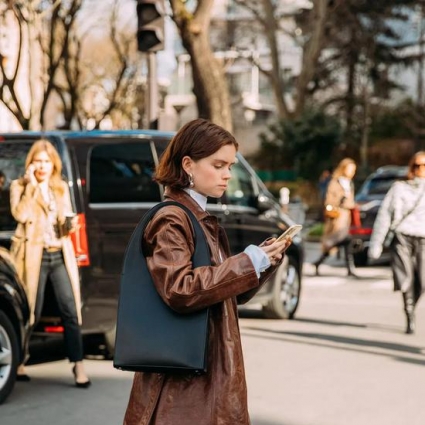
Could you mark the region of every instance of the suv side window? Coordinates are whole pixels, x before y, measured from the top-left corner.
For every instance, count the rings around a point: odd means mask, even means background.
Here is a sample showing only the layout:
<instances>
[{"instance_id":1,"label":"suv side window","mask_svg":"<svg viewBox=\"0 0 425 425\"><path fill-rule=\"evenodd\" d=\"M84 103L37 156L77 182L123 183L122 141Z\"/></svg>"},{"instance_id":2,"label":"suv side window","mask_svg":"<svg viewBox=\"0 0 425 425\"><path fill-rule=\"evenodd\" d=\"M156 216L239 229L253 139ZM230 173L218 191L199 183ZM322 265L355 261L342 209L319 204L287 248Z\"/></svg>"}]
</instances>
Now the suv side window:
<instances>
[{"instance_id":1,"label":"suv side window","mask_svg":"<svg viewBox=\"0 0 425 425\"><path fill-rule=\"evenodd\" d=\"M5 177L4 185L0 189L0 231L10 231L16 229L16 223L10 212L10 185L11 181L16 179L23 175L25 170L25 161L27 154L33 143L33 141L21 141L15 140L11 143L5 141L0 144L0 169L3 173Z\"/></svg>"},{"instance_id":2,"label":"suv side window","mask_svg":"<svg viewBox=\"0 0 425 425\"><path fill-rule=\"evenodd\" d=\"M22 142L18 141L14 141L13 143L2 142L0 145L0 170L5 174L6 178L6 184L5 188L9 186L11 181L14 180L23 175L24 171L25 171L24 167L25 161L27 154L33 143L33 141L28 141Z\"/></svg>"},{"instance_id":3,"label":"suv side window","mask_svg":"<svg viewBox=\"0 0 425 425\"><path fill-rule=\"evenodd\" d=\"M255 207L256 203L256 197L251 174L239 160L232 166L232 177L229 182L226 194L227 203L233 205Z\"/></svg>"},{"instance_id":4,"label":"suv side window","mask_svg":"<svg viewBox=\"0 0 425 425\"><path fill-rule=\"evenodd\" d=\"M152 181L154 167L154 163L150 143L130 143L105 144L94 147L91 153L89 169L89 203L116 203L139 202L158 202L161 200L160 191L158 184Z\"/></svg>"}]
</instances>

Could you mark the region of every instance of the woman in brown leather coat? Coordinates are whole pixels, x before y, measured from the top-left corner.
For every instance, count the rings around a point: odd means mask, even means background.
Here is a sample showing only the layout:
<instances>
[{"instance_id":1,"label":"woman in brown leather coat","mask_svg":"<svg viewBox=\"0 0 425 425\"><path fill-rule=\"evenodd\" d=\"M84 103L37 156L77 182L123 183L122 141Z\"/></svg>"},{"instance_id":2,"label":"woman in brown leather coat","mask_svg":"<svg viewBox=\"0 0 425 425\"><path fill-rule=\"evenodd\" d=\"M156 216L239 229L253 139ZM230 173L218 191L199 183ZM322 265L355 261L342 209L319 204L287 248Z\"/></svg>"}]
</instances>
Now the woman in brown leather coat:
<instances>
[{"instance_id":1,"label":"woman in brown leather coat","mask_svg":"<svg viewBox=\"0 0 425 425\"><path fill-rule=\"evenodd\" d=\"M231 177L231 167L235 163L238 144L232 135L221 127L201 118L187 123L174 137L163 154L156 170L155 179L165 186L165 199L179 202L189 208L195 214L206 236L211 254L211 266L192 268L191 259L194 249L193 235L190 220L181 208L173 206L164 207L155 215L146 228L143 243L149 269L158 291L164 302L177 312L186 313L210 306L207 374L201 375L178 375L136 372L124 421L124 425L246 425L250 423L247 405L247 392L236 304L248 301L271 275L281 261L289 241L268 240L260 246L251 245L242 253L230 257L229 245L224 231L219 225L216 217L211 215L205 210L208 197L218 198L222 196Z\"/></svg>"}]
</instances>

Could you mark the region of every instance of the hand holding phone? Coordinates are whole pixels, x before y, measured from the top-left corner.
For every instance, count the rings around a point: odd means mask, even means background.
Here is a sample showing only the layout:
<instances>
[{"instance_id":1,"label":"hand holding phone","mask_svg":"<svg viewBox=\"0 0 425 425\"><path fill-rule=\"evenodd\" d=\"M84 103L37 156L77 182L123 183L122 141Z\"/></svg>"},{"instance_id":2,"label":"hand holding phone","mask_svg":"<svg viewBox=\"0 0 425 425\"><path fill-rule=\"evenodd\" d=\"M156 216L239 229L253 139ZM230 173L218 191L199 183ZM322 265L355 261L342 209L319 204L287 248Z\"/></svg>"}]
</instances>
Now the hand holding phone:
<instances>
[{"instance_id":1,"label":"hand holding phone","mask_svg":"<svg viewBox=\"0 0 425 425\"><path fill-rule=\"evenodd\" d=\"M31 163L27 168L24 175L25 180L29 183L31 183L34 185L38 184L34 174L35 173L36 167L35 165Z\"/></svg>"},{"instance_id":2,"label":"hand holding phone","mask_svg":"<svg viewBox=\"0 0 425 425\"><path fill-rule=\"evenodd\" d=\"M65 231L68 233L76 230L78 223L78 217L74 212L70 212L65 214Z\"/></svg>"},{"instance_id":3,"label":"hand holding phone","mask_svg":"<svg viewBox=\"0 0 425 425\"><path fill-rule=\"evenodd\" d=\"M298 224L296 224L289 227L289 228L276 239L276 241L279 241L287 239L291 239L301 230L303 226Z\"/></svg>"},{"instance_id":4,"label":"hand holding phone","mask_svg":"<svg viewBox=\"0 0 425 425\"><path fill-rule=\"evenodd\" d=\"M269 258L271 263L273 266L278 265L281 261L285 251L289 246L292 241L292 237L298 233L302 229L302 225L294 225L289 227L286 231L277 238L269 238L264 241L260 246Z\"/></svg>"}]
</instances>

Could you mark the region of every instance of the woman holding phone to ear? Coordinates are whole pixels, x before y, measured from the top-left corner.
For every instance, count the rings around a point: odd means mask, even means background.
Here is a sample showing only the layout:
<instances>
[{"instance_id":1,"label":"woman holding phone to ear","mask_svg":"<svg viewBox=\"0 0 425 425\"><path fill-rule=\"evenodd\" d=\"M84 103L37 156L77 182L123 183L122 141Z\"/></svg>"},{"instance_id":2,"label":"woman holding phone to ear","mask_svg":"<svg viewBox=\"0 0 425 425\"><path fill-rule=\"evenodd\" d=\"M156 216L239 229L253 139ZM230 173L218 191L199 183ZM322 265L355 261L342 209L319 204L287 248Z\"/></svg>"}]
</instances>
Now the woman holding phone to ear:
<instances>
[{"instance_id":1,"label":"woman holding phone to ear","mask_svg":"<svg viewBox=\"0 0 425 425\"><path fill-rule=\"evenodd\" d=\"M61 177L62 165L58 152L48 140L38 140L32 145L25 162L26 170L24 176L11 182L10 193L11 212L18 224L12 240L11 251L17 270L26 290L31 314L30 320L31 328L30 333L39 320L42 313L46 283L50 280L55 294L64 329L65 348L70 361L74 363L72 370L76 387L87 388L90 384L83 365L83 345L80 327L81 321L81 307L78 268L72 243L69 234L76 226L75 219L67 220L66 216L73 212L68 185ZM26 373L23 363L17 370L17 381L29 381L30 377Z\"/></svg>"}]
</instances>

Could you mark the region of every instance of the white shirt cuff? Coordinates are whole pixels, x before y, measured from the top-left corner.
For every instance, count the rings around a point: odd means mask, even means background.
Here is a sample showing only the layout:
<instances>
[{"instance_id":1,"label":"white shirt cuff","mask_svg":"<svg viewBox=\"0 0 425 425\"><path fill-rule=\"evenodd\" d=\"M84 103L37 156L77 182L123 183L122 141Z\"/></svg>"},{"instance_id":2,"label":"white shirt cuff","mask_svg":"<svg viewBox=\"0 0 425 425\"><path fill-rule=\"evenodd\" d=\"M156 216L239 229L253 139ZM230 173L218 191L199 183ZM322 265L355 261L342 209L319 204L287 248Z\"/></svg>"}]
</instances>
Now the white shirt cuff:
<instances>
[{"instance_id":1,"label":"white shirt cuff","mask_svg":"<svg viewBox=\"0 0 425 425\"><path fill-rule=\"evenodd\" d=\"M266 253L262 249L255 245L250 245L243 251L248 255L252 262L259 279L261 273L265 271L271 264L269 259Z\"/></svg>"}]
</instances>

